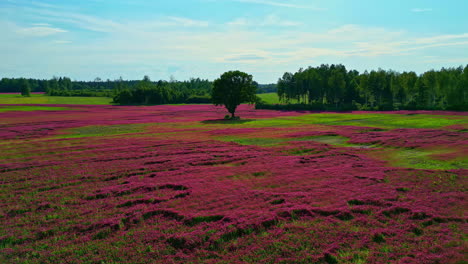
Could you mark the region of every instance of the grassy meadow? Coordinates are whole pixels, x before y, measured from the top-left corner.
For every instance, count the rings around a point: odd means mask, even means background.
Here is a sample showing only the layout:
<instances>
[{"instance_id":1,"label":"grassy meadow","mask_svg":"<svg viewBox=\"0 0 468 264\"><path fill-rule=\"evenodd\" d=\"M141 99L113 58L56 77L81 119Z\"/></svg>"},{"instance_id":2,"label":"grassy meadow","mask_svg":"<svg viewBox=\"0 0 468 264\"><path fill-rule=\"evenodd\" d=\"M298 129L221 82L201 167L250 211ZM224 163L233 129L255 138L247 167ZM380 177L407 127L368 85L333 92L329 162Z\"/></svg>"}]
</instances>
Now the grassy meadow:
<instances>
[{"instance_id":1,"label":"grassy meadow","mask_svg":"<svg viewBox=\"0 0 468 264\"><path fill-rule=\"evenodd\" d=\"M265 93L261 94L257 94L258 97L263 101L268 104L281 104L280 100L277 93ZM293 103L298 103L298 100L295 100L293 99L289 101L290 103L295 104Z\"/></svg>"}]
</instances>

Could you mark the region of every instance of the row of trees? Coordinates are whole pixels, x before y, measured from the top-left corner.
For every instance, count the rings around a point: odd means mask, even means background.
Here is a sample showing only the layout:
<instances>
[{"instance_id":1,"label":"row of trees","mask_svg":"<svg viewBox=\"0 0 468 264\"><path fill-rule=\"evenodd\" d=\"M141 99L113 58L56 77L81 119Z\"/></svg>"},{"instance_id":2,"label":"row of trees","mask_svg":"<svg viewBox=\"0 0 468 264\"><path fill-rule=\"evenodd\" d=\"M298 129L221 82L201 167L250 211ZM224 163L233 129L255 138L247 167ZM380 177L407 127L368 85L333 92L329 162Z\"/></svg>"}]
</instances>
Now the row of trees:
<instances>
[{"instance_id":1,"label":"row of trees","mask_svg":"<svg viewBox=\"0 0 468 264\"><path fill-rule=\"evenodd\" d=\"M203 80L198 78L193 78L187 81L175 81L177 80L165 81L161 80L156 82L151 81L147 75L142 81L134 80L125 80L121 79L103 81L99 78L89 82L79 81L73 81L67 77L55 77L49 80L43 80L19 78L4 78L0 80L0 93L21 93L28 96L31 92L43 92L50 96L77 96L88 97L92 96L105 97L114 97L117 103L128 104L144 104L184 102L203 103L210 103L210 95L213 83L207 80Z\"/></svg>"},{"instance_id":2,"label":"row of trees","mask_svg":"<svg viewBox=\"0 0 468 264\"><path fill-rule=\"evenodd\" d=\"M55 95L66 96L109 96L110 93L115 86L115 81L99 82L94 81L92 82L73 81L67 77L55 77L49 80L44 80L20 78L4 78L0 80L0 93L19 93L27 86L31 92L43 92L53 96Z\"/></svg>"},{"instance_id":3,"label":"row of trees","mask_svg":"<svg viewBox=\"0 0 468 264\"><path fill-rule=\"evenodd\" d=\"M129 88L127 84L123 82L117 82L116 93L114 97L114 103L126 105L145 104L164 104L187 103L210 103L211 101L210 94L212 89L213 83L207 80L195 79L181 82L175 81L164 81L152 82L146 75L143 80L136 83L133 87Z\"/></svg>"},{"instance_id":4,"label":"row of trees","mask_svg":"<svg viewBox=\"0 0 468 264\"><path fill-rule=\"evenodd\" d=\"M368 110L427 109L468 110L468 66L455 68L443 68L438 71L432 70L419 75L414 72L399 72L381 70L360 73L355 70L347 70L345 66L340 64L336 65L332 64L302 69L295 73L286 72L278 81L276 85L260 85L252 80L252 84L257 92L270 92L276 89L281 101L287 104L274 106L257 103L258 108L317 109L349 110L353 109ZM213 102L212 97L213 82L197 78L182 82L173 80L152 82L146 75L141 81L129 81L120 79L103 81L98 78L90 82L73 81L66 77L54 78L50 80L21 79L12 79L4 78L0 80L0 92L20 92L28 97L30 91L37 92L43 92L52 96L100 96L113 97L116 104L156 104L179 103L208 103ZM290 102L300 102L294 105Z\"/></svg>"},{"instance_id":5,"label":"row of trees","mask_svg":"<svg viewBox=\"0 0 468 264\"><path fill-rule=\"evenodd\" d=\"M439 71L432 70L419 75L414 72L402 72L380 70L360 73L355 70L347 70L345 66L332 64L302 69L295 73L286 72L278 81L277 85L279 98L284 102L289 104L293 100L298 101L303 105L319 108L378 110L405 109L439 109L466 110L468 105L468 66L456 68L444 68Z\"/></svg>"}]
</instances>

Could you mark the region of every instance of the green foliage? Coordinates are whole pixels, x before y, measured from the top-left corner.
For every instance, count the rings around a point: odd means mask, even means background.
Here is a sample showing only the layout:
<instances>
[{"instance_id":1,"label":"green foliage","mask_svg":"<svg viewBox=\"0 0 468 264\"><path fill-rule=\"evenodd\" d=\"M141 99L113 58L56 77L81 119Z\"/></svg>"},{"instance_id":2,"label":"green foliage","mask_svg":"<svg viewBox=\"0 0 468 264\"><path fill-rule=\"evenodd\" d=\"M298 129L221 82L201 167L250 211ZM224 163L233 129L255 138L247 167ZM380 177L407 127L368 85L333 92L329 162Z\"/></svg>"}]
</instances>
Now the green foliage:
<instances>
[{"instance_id":1,"label":"green foliage","mask_svg":"<svg viewBox=\"0 0 468 264\"><path fill-rule=\"evenodd\" d=\"M144 76L144 80L140 81L118 79L113 81L110 80L104 81L97 77L94 81L73 81L67 77L55 77L49 80L23 79L14 79L4 78L0 80L0 93L20 93L24 96L30 96L30 92L45 92L48 96L73 97L109 97L114 98L116 104L132 104L136 105L143 104L189 103L200 103L207 104L211 103L210 93L212 88L212 81L191 78L189 81L182 82L173 80L170 82L160 80L156 82L151 81L148 76ZM106 98L106 104L111 103ZM94 103L82 103L85 104L96 104Z\"/></svg>"},{"instance_id":2,"label":"green foliage","mask_svg":"<svg viewBox=\"0 0 468 264\"><path fill-rule=\"evenodd\" d=\"M22 96L29 97L31 93L31 88L28 81L26 79L22 79L20 84L21 94Z\"/></svg>"},{"instance_id":3,"label":"green foliage","mask_svg":"<svg viewBox=\"0 0 468 264\"><path fill-rule=\"evenodd\" d=\"M275 84L257 84L257 92L258 94L273 93L277 94L277 84L273 83ZM257 83L255 82L254 82L255 84Z\"/></svg>"},{"instance_id":4,"label":"green foliage","mask_svg":"<svg viewBox=\"0 0 468 264\"><path fill-rule=\"evenodd\" d=\"M236 109L241 103L256 103L256 97L255 95L256 91L256 87L253 83L252 76L246 73L238 71L229 71L222 74L220 78L214 81L214 84L212 92L212 100L213 104L218 105L222 105L226 107L232 118L234 118Z\"/></svg>"},{"instance_id":5,"label":"green foliage","mask_svg":"<svg viewBox=\"0 0 468 264\"><path fill-rule=\"evenodd\" d=\"M382 234L374 234L372 238L373 241L377 243L382 243L386 241L384 235Z\"/></svg>"},{"instance_id":6,"label":"green foliage","mask_svg":"<svg viewBox=\"0 0 468 264\"><path fill-rule=\"evenodd\" d=\"M432 70L418 76L413 72L406 72L400 73L392 71L377 70L360 74L356 71L347 71L344 65L331 65L323 65L314 68L300 69L294 74L286 72L277 82L279 100L288 104L288 106L271 106L263 104L257 105L258 108L293 110L390 110L406 109L411 110L421 109L450 110L468 110L468 66L448 69L443 68L439 71ZM296 104L291 107L290 103ZM269 102L273 104L277 102Z\"/></svg>"},{"instance_id":7,"label":"green foliage","mask_svg":"<svg viewBox=\"0 0 468 264\"><path fill-rule=\"evenodd\" d=\"M145 78L134 85L132 89L124 88L120 88L114 97L114 103L125 105L143 105L169 104L192 103L210 103L211 99L207 95L211 89L211 84L208 80L193 79L188 82L179 82L175 81L169 82L160 81L156 82L152 82L146 75Z\"/></svg>"}]
</instances>

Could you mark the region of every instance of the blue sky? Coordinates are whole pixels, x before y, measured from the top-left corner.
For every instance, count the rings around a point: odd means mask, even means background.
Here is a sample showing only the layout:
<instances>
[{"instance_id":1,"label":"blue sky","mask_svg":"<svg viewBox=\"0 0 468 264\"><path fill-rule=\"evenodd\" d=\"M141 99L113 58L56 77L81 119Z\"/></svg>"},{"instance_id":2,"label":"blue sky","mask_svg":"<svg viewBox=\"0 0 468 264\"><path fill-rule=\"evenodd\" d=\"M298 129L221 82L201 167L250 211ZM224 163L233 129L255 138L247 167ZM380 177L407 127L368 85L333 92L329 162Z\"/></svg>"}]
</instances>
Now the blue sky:
<instances>
[{"instance_id":1,"label":"blue sky","mask_svg":"<svg viewBox=\"0 0 468 264\"><path fill-rule=\"evenodd\" d=\"M142 79L145 74L154 80L174 78L178 80L185 80L194 77L214 79L227 70L239 70L251 73L259 83L273 83L286 71L296 72L300 67L315 66L325 63L343 63L348 69L367 70L382 68L400 71L411 70L420 73L433 68L454 67L468 64L468 0L395 0L391 1L377 0L162 0L155 1L133 0L42 0L0 0L0 77L17 77L50 78L54 76L67 76L77 80L92 80L97 77L104 79Z\"/></svg>"}]
</instances>

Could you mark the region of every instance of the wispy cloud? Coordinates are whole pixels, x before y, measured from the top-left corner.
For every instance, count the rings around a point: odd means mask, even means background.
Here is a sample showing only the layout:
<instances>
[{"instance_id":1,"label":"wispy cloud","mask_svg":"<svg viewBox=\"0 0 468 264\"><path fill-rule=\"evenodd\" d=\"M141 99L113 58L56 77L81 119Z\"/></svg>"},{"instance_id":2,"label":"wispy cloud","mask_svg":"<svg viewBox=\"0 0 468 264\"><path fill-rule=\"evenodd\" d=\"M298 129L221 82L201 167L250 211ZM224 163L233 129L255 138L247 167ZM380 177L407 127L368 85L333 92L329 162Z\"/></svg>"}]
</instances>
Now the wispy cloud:
<instances>
[{"instance_id":1,"label":"wispy cloud","mask_svg":"<svg viewBox=\"0 0 468 264\"><path fill-rule=\"evenodd\" d=\"M42 22L33 24L36 28L29 31L39 31L41 28L45 33L47 28L53 28L49 25L59 23L69 28L77 28L85 30L103 33L128 32L141 30L141 28L152 29L162 27L206 27L210 25L209 21L191 19L191 18L172 16L160 16L156 19L145 21L118 21L81 13L68 11L62 9L44 8L40 4L39 7L22 7L23 15L30 20L38 20ZM2 9L9 13L13 13L16 9L5 7ZM57 33L59 33L61 29L56 28ZM55 32L52 30L46 31L50 33Z\"/></svg>"},{"instance_id":2,"label":"wispy cloud","mask_svg":"<svg viewBox=\"0 0 468 264\"><path fill-rule=\"evenodd\" d=\"M249 20L246 18L236 18L236 19L227 23L227 25L232 26L246 26L250 24Z\"/></svg>"},{"instance_id":3,"label":"wispy cloud","mask_svg":"<svg viewBox=\"0 0 468 264\"><path fill-rule=\"evenodd\" d=\"M42 25L44 26L37 26L21 28L17 29L18 33L23 35L35 37L44 37L57 34L60 33L64 33L68 31L60 28L59 28L48 26Z\"/></svg>"},{"instance_id":4,"label":"wispy cloud","mask_svg":"<svg viewBox=\"0 0 468 264\"><path fill-rule=\"evenodd\" d=\"M319 8L315 6L309 5L302 5L293 3L289 1L285 1L279 2L279 1L259 0L233 0L233 1L245 3L257 4L273 6L280 7L292 8L307 9L315 10L319 11L320 10L324 10L323 8Z\"/></svg>"},{"instance_id":5,"label":"wispy cloud","mask_svg":"<svg viewBox=\"0 0 468 264\"><path fill-rule=\"evenodd\" d=\"M427 12L431 12L432 10L432 8L414 8L410 10L413 12L418 13Z\"/></svg>"},{"instance_id":6,"label":"wispy cloud","mask_svg":"<svg viewBox=\"0 0 468 264\"><path fill-rule=\"evenodd\" d=\"M284 20L278 17L277 15L272 14L265 17L265 18L260 24L260 25L267 26L287 26L285 27L294 26L298 26L303 24L301 23L292 21Z\"/></svg>"},{"instance_id":7,"label":"wispy cloud","mask_svg":"<svg viewBox=\"0 0 468 264\"><path fill-rule=\"evenodd\" d=\"M187 18L179 17L167 17L168 20L174 23L171 24L174 25L179 25L185 27L205 27L209 26L209 22L208 21L196 20Z\"/></svg>"},{"instance_id":8,"label":"wispy cloud","mask_svg":"<svg viewBox=\"0 0 468 264\"><path fill-rule=\"evenodd\" d=\"M274 14L271 14L263 18L256 19L242 18L238 18L234 20L227 23L228 26L270 26L289 27L293 27L302 25L302 23L298 22L281 19L281 18Z\"/></svg>"}]
</instances>

